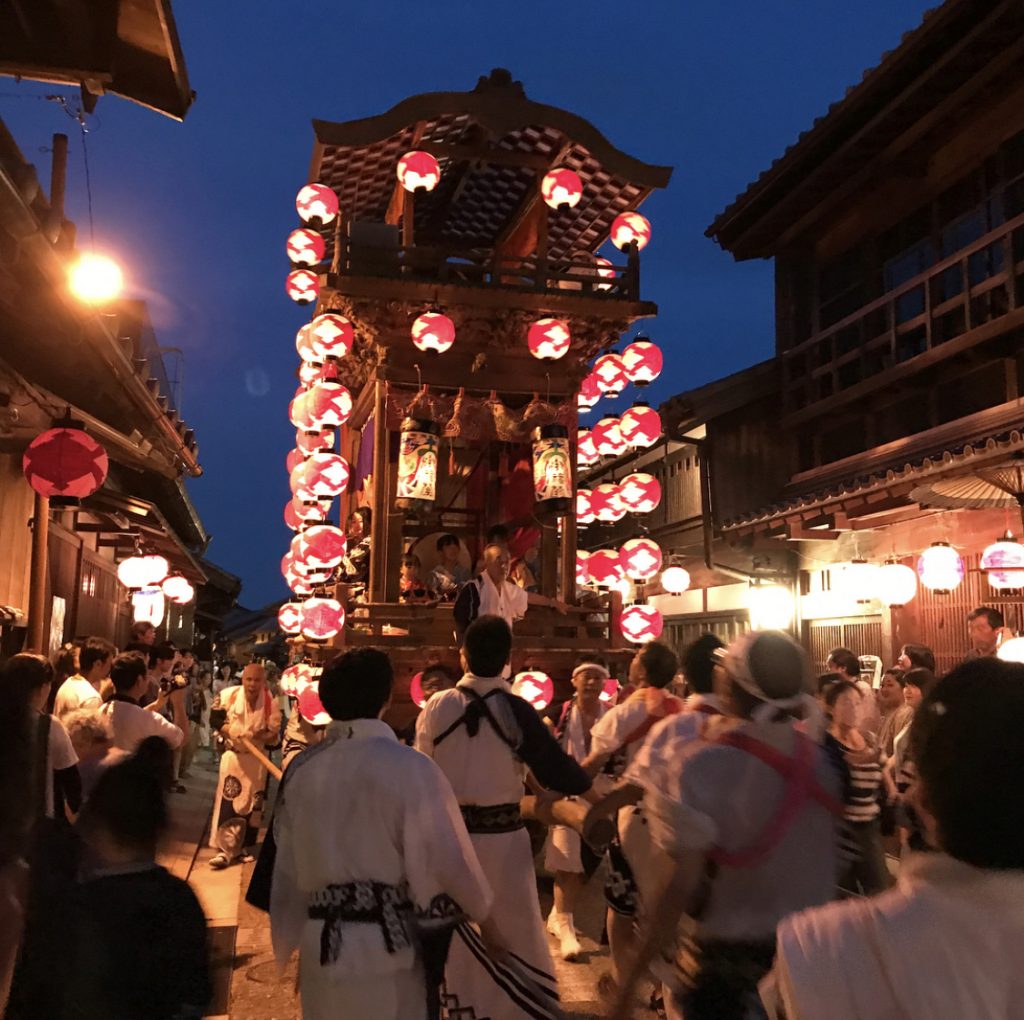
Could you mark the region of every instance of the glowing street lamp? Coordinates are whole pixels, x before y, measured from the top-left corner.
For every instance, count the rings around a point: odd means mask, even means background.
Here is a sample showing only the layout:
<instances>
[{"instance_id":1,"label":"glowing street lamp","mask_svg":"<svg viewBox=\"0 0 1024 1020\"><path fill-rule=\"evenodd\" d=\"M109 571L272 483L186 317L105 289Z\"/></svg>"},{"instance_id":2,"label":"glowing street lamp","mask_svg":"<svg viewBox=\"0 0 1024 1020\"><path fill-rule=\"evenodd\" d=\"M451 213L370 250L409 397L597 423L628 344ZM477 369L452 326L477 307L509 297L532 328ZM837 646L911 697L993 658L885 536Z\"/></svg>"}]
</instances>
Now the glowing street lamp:
<instances>
[{"instance_id":1,"label":"glowing street lamp","mask_svg":"<svg viewBox=\"0 0 1024 1020\"><path fill-rule=\"evenodd\" d=\"M123 274L119 266L109 257L94 253L84 253L73 265L69 274L69 286L75 297L84 302L91 304L104 304L110 302L119 295L123 287Z\"/></svg>"}]
</instances>

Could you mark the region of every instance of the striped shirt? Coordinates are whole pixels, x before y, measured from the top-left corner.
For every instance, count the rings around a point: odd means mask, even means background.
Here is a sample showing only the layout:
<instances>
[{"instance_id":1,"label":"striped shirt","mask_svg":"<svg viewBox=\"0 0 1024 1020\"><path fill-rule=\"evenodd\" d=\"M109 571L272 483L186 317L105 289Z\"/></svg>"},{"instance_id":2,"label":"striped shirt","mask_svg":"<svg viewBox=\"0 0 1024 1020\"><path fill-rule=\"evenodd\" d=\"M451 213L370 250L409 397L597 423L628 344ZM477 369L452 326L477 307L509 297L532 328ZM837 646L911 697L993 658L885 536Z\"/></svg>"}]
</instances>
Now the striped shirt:
<instances>
[{"instance_id":1,"label":"striped shirt","mask_svg":"<svg viewBox=\"0 0 1024 1020\"><path fill-rule=\"evenodd\" d=\"M880 814L879 795L882 779L880 755L877 749L869 746L862 750L857 750L844 744L831 734L826 734L826 741L833 741L842 753L849 771L849 786L846 794L844 819L848 822L856 824L874 821Z\"/></svg>"}]
</instances>

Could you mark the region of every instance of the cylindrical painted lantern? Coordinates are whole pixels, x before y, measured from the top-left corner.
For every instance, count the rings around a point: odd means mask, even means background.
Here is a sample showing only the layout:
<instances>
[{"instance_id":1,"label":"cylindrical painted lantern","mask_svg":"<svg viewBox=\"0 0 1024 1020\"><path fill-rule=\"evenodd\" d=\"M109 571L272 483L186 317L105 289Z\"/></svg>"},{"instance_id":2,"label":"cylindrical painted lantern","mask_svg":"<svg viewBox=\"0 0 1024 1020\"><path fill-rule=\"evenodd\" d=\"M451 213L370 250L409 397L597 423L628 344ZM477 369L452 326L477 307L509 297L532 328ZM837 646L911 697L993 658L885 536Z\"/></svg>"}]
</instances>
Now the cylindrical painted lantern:
<instances>
[{"instance_id":1,"label":"cylindrical painted lantern","mask_svg":"<svg viewBox=\"0 0 1024 1020\"><path fill-rule=\"evenodd\" d=\"M343 358L350 353L354 342L354 330L349 318L336 312L328 312L315 317L309 325L309 332L313 348L319 360Z\"/></svg>"},{"instance_id":2,"label":"cylindrical painted lantern","mask_svg":"<svg viewBox=\"0 0 1024 1020\"><path fill-rule=\"evenodd\" d=\"M877 597L887 606L891 608L902 607L917 595L917 575L911 567L894 560L886 563L879 568L877 579Z\"/></svg>"},{"instance_id":3,"label":"cylindrical painted lantern","mask_svg":"<svg viewBox=\"0 0 1024 1020\"><path fill-rule=\"evenodd\" d=\"M554 693L554 686L550 676L538 670L529 670L518 673L515 677L511 687L511 692L529 702L538 712L549 706Z\"/></svg>"},{"instance_id":4,"label":"cylindrical painted lantern","mask_svg":"<svg viewBox=\"0 0 1024 1020\"><path fill-rule=\"evenodd\" d=\"M541 184L541 193L544 201L551 208L557 211L574 208L579 202L583 193L583 181L575 171L564 167L551 170L543 178Z\"/></svg>"},{"instance_id":5,"label":"cylindrical painted lantern","mask_svg":"<svg viewBox=\"0 0 1024 1020\"><path fill-rule=\"evenodd\" d=\"M620 427L620 418L610 416L602 419L594 425L592 432L593 440L598 454L602 457L614 458L626 452L627 446Z\"/></svg>"},{"instance_id":6,"label":"cylindrical painted lantern","mask_svg":"<svg viewBox=\"0 0 1024 1020\"><path fill-rule=\"evenodd\" d=\"M397 484L395 505L397 509L409 512L426 512L433 506L437 492L439 429L436 423L427 419L405 418L401 428Z\"/></svg>"},{"instance_id":7,"label":"cylindrical painted lantern","mask_svg":"<svg viewBox=\"0 0 1024 1020\"><path fill-rule=\"evenodd\" d=\"M454 323L448 316L436 311L421 313L413 322L410 333L414 346L422 352L443 354L450 349L454 342L456 333Z\"/></svg>"},{"instance_id":8,"label":"cylindrical painted lantern","mask_svg":"<svg viewBox=\"0 0 1024 1020\"><path fill-rule=\"evenodd\" d=\"M622 502L619 484L614 483L602 483L591 491L591 503L594 514L598 522L605 524L615 523L623 518L626 513L626 509Z\"/></svg>"},{"instance_id":9,"label":"cylindrical painted lantern","mask_svg":"<svg viewBox=\"0 0 1024 1020\"><path fill-rule=\"evenodd\" d=\"M600 356L594 364L593 372L598 388L602 394L612 397L616 397L625 389L629 382L621 355L614 352Z\"/></svg>"},{"instance_id":10,"label":"cylindrical painted lantern","mask_svg":"<svg viewBox=\"0 0 1024 1020\"><path fill-rule=\"evenodd\" d=\"M49 498L55 507L77 505L80 499L90 496L102 486L108 474L109 464L107 455L102 445L92 438L76 423L66 420L60 426L50 429L36 437L25 450L22 462L25 478L33 489L41 495Z\"/></svg>"},{"instance_id":11,"label":"cylindrical painted lantern","mask_svg":"<svg viewBox=\"0 0 1024 1020\"><path fill-rule=\"evenodd\" d=\"M917 572L921 582L925 587L937 594L949 594L962 583L965 575L965 568L962 558L948 543L936 542L922 552L917 562Z\"/></svg>"},{"instance_id":12,"label":"cylindrical painted lantern","mask_svg":"<svg viewBox=\"0 0 1024 1020\"><path fill-rule=\"evenodd\" d=\"M350 473L348 462L339 455L323 451L317 451L295 468L290 475L290 483L293 494L298 501L305 503L316 503L323 500L330 500L344 492L348 484Z\"/></svg>"},{"instance_id":13,"label":"cylindrical painted lantern","mask_svg":"<svg viewBox=\"0 0 1024 1020\"><path fill-rule=\"evenodd\" d=\"M625 411L620 419L620 432L628 447L635 449L651 448L662 436L662 423L658 411L643 403L637 403Z\"/></svg>"},{"instance_id":14,"label":"cylindrical painted lantern","mask_svg":"<svg viewBox=\"0 0 1024 1020\"><path fill-rule=\"evenodd\" d=\"M549 424L535 428L532 447L535 511L540 518L562 517L569 513L573 505L573 481L568 430L560 424Z\"/></svg>"},{"instance_id":15,"label":"cylindrical painted lantern","mask_svg":"<svg viewBox=\"0 0 1024 1020\"><path fill-rule=\"evenodd\" d=\"M570 350L571 335L568 323L564 320L555 318L542 318L533 323L527 331L527 341L529 350L534 357L540 360L559 360Z\"/></svg>"},{"instance_id":16,"label":"cylindrical painted lantern","mask_svg":"<svg viewBox=\"0 0 1024 1020\"><path fill-rule=\"evenodd\" d=\"M577 434L577 467L588 467L597 463L600 459L591 429L580 429Z\"/></svg>"},{"instance_id":17,"label":"cylindrical painted lantern","mask_svg":"<svg viewBox=\"0 0 1024 1020\"><path fill-rule=\"evenodd\" d=\"M655 607L640 604L627 607L623 612L620 619L620 628L623 635L628 641L637 644L644 644L660 637L663 631L663 619L661 614Z\"/></svg>"},{"instance_id":18,"label":"cylindrical painted lantern","mask_svg":"<svg viewBox=\"0 0 1024 1020\"><path fill-rule=\"evenodd\" d=\"M428 152L415 150L405 153L398 162L396 172L399 181L404 190L411 193L421 190L429 192L435 189L440 180L441 173L439 164L436 158Z\"/></svg>"},{"instance_id":19,"label":"cylindrical painted lantern","mask_svg":"<svg viewBox=\"0 0 1024 1020\"><path fill-rule=\"evenodd\" d=\"M581 382L577 398L577 408L579 413L585 413L595 406L601 397L601 391L598 385L597 377L591 372Z\"/></svg>"},{"instance_id":20,"label":"cylindrical painted lantern","mask_svg":"<svg viewBox=\"0 0 1024 1020\"><path fill-rule=\"evenodd\" d=\"M655 541L646 537L640 537L626 541L620 550L620 558L627 576L635 581L646 581L655 576L661 569L663 560L662 551Z\"/></svg>"},{"instance_id":21,"label":"cylindrical painted lantern","mask_svg":"<svg viewBox=\"0 0 1024 1020\"><path fill-rule=\"evenodd\" d=\"M289 298L299 305L306 305L314 303L319 296L320 284L318 274L308 269L297 269L289 272L286 278L286 292Z\"/></svg>"},{"instance_id":22,"label":"cylindrical painted lantern","mask_svg":"<svg viewBox=\"0 0 1024 1020\"><path fill-rule=\"evenodd\" d=\"M662 496L662 489L659 481L652 475L642 472L637 472L626 476L619 484L619 490L620 498L627 511L634 514L644 514L652 512L660 503Z\"/></svg>"},{"instance_id":23,"label":"cylindrical painted lantern","mask_svg":"<svg viewBox=\"0 0 1024 1020\"><path fill-rule=\"evenodd\" d=\"M691 579L689 573L684 568L677 566L671 566L663 570L660 580L662 588L670 594L678 595L683 593L689 588Z\"/></svg>"},{"instance_id":24,"label":"cylindrical painted lantern","mask_svg":"<svg viewBox=\"0 0 1024 1020\"><path fill-rule=\"evenodd\" d=\"M178 575L174 575L166 578L161 585L162 592L167 599L179 605L185 605L192 601L195 595L195 589L185 577Z\"/></svg>"},{"instance_id":25,"label":"cylindrical painted lantern","mask_svg":"<svg viewBox=\"0 0 1024 1020\"><path fill-rule=\"evenodd\" d=\"M649 221L642 215L634 211L629 211L619 214L613 221L610 232L610 238L613 244L620 250L624 250L635 244L638 251L645 248L651 237L651 226Z\"/></svg>"},{"instance_id":26,"label":"cylindrical painted lantern","mask_svg":"<svg viewBox=\"0 0 1024 1020\"><path fill-rule=\"evenodd\" d=\"M589 557L588 564L589 576L592 583L602 587L609 587L626 577L619 550L602 549L592 552Z\"/></svg>"},{"instance_id":27,"label":"cylindrical painted lantern","mask_svg":"<svg viewBox=\"0 0 1024 1020\"><path fill-rule=\"evenodd\" d=\"M663 368L663 356L661 350L656 344L645 338L638 338L629 344L623 351L622 356L627 376L630 382L640 387L647 386L658 378Z\"/></svg>"},{"instance_id":28,"label":"cylindrical painted lantern","mask_svg":"<svg viewBox=\"0 0 1024 1020\"><path fill-rule=\"evenodd\" d=\"M297 634L301 631L301 604L297 602L286 602L279 608L278 617L278 625L283 633L292 635Z\"/></svg>"},{"instance_id":29,"label":"cylindrical painted lantern","mask_svg":"<svg viewBox=\"0 0 1024 1020\"><path fill-rule=\"evenodd\" d=\"M296 199L296 209L301 220L314 227L321 227L330 224L338 214L339 204L337 196L332 189L325 185L317 183L311 183L304 186L298 193Z\"/></svg>"},{"instance_id":30,"label":"cylindrical painted lantern","mask_svg":"<svg viewBox=\"0 0 1024 1020\"><path fill-rule=\"evenodd\" d=\"M133 610L133 622L149 622L154 627L158 627L164 619L166 599L160 588L155 586L141 589L133 592L131 598Z\"/></svg>"},{"instance_id":31,"label":"cylindrical painted lantern","mask_svg":"<svg viewBox=\"0 0 1024 1020\"><path fill-rule=\"evenodd\" d=\"M286 253L289 260L294 266L304 266L308 267L317 265L323 260L326 248L324 240L320 233L312 229L306 228L301 228L292 231L288 237L286 245Z\"/></svg>"},{"instance_id":32,"label":"cylindrical painted lantern","mask_svg":"<svg viewBox=\"0 0 1024 1020\"><path fill-rule=\"evenodd\" d=\"M595 518L591 500L591 491L585 488L579 488L576 493L576 516L577 524L584 527L593 522Z\"/></svg>"},{"instance_id":33,"label":"cylindrical painted lantern","mask_svg":"<svg viewBox=\"0 0 1024 1020\"><path fill-rule=\"evenodd\" d=\"M986 547L983 552L980 565L982 570L987 571L988 585L997 590L1008 590L1024 588L1024 546L1017 542L1008 530L1003 537Z\"/></svg>"},{"instance_id":34,"label":"cylindrical painted lantern","mask_svg":"<svg viewBox=\"0 0 1024 1020\"><path fill-rule=\"evenodd\" d=\"M311 597L302 602L301 619L301 633L306 639L316 642L326 641L337 635L345 624L345 612L340 602L329 598Z\"/></svg>"}]
</instances>

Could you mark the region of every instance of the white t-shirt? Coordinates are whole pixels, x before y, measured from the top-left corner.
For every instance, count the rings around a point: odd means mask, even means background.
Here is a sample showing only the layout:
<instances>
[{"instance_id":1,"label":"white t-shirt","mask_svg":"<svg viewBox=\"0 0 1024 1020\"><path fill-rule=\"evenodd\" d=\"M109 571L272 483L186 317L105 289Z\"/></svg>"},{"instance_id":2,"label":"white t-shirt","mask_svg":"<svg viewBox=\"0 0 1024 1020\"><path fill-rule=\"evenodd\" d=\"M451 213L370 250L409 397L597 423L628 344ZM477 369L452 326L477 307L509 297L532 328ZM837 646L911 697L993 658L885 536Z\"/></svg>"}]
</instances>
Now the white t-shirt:
<instances>
[{"instance_id":1,"label":"white t-shirt","mask_svg":"<svg viewBox=\"0 0 1024 1020\"><path fill-rule=\"evenodd\" d=\"M102 703L100 695L94 686L81 675L74 675L65 680L57 692L54 705L54 714L57 718L62 719L72 712L80 708L99 708Z\"/></svg>"},{"instance_id":2,"label":"white t-shirt","mask_svg":"<svg viewBox=\"0 0 1024 1020\"><path fill-rule=\"evenodd\" d=\"M480 578L480 598L479 615L496 615L504 619L512 629L515 620L524 617L528 607L528 594L526 590L506 580L499 589L485 571Z\"/></svg>"},{"instance_id":3,"label":"white t-shirt","mask_svg":"<svg viewBox=\"0 0 1024 1020\"><path fill-rule=\"evenodd\" d=\"M107 717L111 726L113 747L132 754L141 742L149 736L160 736L175 750L180 747L183 741L183 734L181 730L158 713L144 709L137 705L126 701L114 700L104 705L101 711Z\"/></svg>"},{"instance_id":4,"label":"white t-shirt","mask_svg":"<svg viewBox=\"0 0 1024 1020\"><path fill-rule=\"evenodd\" d=\"M50 818L55 817L53 776L55 772L77 765L79 760L66 729L56 716L51 716L48 737L46 799L46 816Z\"/></svg>"}]
</instances>

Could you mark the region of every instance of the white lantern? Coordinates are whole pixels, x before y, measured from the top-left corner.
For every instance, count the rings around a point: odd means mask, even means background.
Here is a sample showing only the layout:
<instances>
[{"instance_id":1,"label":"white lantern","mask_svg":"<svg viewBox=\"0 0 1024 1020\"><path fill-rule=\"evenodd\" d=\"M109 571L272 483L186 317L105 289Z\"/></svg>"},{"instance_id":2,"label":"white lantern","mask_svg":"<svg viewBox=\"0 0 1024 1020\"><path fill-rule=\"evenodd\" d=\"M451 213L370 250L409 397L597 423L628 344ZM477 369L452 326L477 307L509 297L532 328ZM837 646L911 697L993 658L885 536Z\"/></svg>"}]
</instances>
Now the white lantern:
<instances>
[{"instance_id":1,"label":"white lantern","mask_svg":"<svg viewBox=\"0 0 1024 1020\"><path fill-rule=\"evenodd\" d=\"M748 596L748 606L752 628L756 630L787 630L792 624L794 616L794 602L792 592L784 586L773 584L756 584L750 588Z\"/></svg>"},{"instance_id":2,"label":"white lantern","mask_svg":"<svg viewBox=\"0 0 1024 1020\"><path fill-rule=\"evenodd\" d=\"M686 591L689 587L691 579L689 574L684 568L677 566L670 566L663 571L661 577L661 585L664 590L671 594L680 594Z\"/></svg>"},{"instance_id":3,"label":"white lantern","mask_svg":"<svg viewBox=\"0 0 1024 1020\"><path fill-rule=\"evenodd\" d=\"M877 596L882 603L891 608L902 607L917 595L917 576L912 568L892 559L879 568L877 579Z\"/></svg>"},{"instance_id":4,"label":"white lantern","mask_svg":"<svg viewBox=\"0 0 1024 1020\"><path fill-rule=\"evenodd\" d=\"M861 559L854 559L841 569L837 580L839 589L846 597L860 604L870 603L878 591L878 566Z\"/></svg>"},{"instance_id":5,"label":"white lantern","mask_svg":"<svg viewBox=\"0 0 1024 1020\"><path fill-rule=\"evenodd\" d=\"M962 583L965 575L965 568L962 558L948 543L936 542L922 552L917 564L917 572L921 582L925 587L937 594L949 594Z\"/></svg>"},{"instance_id":6,"label":"white lantern","mask_svg":"<svg viewBox=\"0 0 1024 1020\"><path fill-rule=\"evenodd\" d=\"M154 628L159 626L163 620L165 611L165 597L159 587L152 586L133 592L131 600L133 609L133 621L150 623Z\"/></svg>"},{"instance_id":7,"label":"white lantern","mask_svg":"<svg viewBox=\"0 0 1024 1020\"><path fill-rule=\"evenodd\" d=\"M990 545L983 552L980 565L982 570L987 571L987 579L991 587L997 590L1016 589L1024 588L1024 546L1017 542L1008 530L1003 537Z\"/></svg>"},{"instance_id":8,"label":"white lantern","mask_svg":"<svg viewBox=\"0 0 1024 1020\"><path fill-rule=\"evenodd\" d=\"M1017 637L1005 641L1000 644L997 653L997 657L1002 660L1007 662L1024 664L1024 637Z\"/></svg>"},{"instance_id":9,"label":"white lantern","mask_svg":"<svg viewBox=\"0 0 1024 1020\"><path fill-rule=\"evenodd\" d=\"M187 579L179 575L173 575L164 580L161 586L163 595L176 604L183 605L191 602L195 594L194 588Z\"/></svg>"},{"instance_id":10,"label":"white lantern","mask_svg":"<svg viewBox=\"0 0 1024 1020\"><path fill-rule=\"evenodd\" d=\"M167 575L169 567L168 561L164 557L156 555L130 557L118 565L118 578L125 587L136 589L159 586Z\"/></svg>"}]
</instances>

